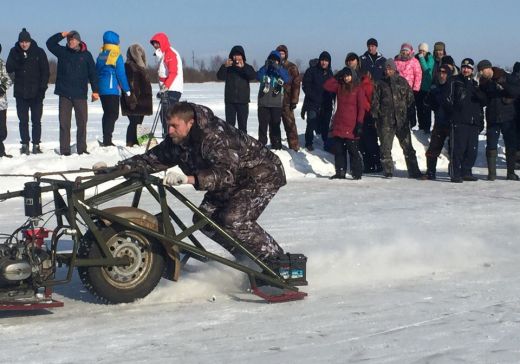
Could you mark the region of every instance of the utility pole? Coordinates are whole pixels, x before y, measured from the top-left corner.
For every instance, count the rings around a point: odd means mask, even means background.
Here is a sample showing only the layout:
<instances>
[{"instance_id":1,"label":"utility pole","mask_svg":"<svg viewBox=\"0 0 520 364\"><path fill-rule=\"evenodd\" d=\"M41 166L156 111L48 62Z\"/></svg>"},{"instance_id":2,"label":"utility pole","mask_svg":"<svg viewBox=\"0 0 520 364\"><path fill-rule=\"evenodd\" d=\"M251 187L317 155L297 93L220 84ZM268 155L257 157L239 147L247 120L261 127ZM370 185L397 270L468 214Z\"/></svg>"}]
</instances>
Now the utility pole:
<instances>
[{"instance_id":1,"label":"utility pole","mask_svg":"<svg viewBox=\"0 0 520 364\"><path fill-rule=\"evenodd\" d=\"M195 57L193 49L192 52L192 68L195 68Z\"/></svg>"}]
</instances>

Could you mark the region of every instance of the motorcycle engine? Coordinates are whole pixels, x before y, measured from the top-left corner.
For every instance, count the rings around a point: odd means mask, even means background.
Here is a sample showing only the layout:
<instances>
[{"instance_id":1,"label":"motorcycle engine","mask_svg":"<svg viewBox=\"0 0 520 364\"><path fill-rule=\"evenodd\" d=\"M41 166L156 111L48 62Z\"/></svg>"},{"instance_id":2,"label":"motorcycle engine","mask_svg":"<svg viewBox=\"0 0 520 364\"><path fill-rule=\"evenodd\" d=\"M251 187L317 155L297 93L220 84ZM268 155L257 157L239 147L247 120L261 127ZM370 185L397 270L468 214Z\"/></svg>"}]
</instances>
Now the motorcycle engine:
<instances>
[{"instance_id":1,"label":"motorcycle engine","mask_svg":"<svg viewBox=\"0 0 520 364\"><path fill-rule=\"evenodd\" d=\"M45 230L41 229L30 229L22 231L23 238L19 240L10 238L5 241L0 243L0 288L5 287L10 287L24 283L30 283L36 285L49 277L52 273L52 263L49 252L43 243L43 235L47 236Z\"/></svg>"}]
</instances>

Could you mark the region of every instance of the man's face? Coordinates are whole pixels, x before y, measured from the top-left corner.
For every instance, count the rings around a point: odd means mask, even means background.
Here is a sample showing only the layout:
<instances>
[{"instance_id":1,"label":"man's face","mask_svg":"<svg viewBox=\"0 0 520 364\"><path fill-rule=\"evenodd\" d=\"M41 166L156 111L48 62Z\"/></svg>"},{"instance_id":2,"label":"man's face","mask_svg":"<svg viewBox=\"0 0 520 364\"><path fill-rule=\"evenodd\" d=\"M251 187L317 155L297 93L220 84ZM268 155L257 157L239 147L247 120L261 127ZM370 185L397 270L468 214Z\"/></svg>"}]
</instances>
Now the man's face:
<instances>
[{"instance_id":1,"label":"man's face","mask_svg":"<svg viewBox=\"0 0 520 364\"><path fill-rule=\"evenodd\" d=\"M160 47L160 43L156 41L154 41L153 40L152 45L155 49L159 49Z\"/></svg>"},{"instance_id":2,"label":"man's face","mask_svg":"<svg viewBox=\"0 0 520 364\"><path fill-rule=\"evenodd\" d=\"M282 51L279 51L282 61L286 59L286 55L285 51L281 50Z\"/></svg>"},{"instance_id":3,"label":"man's face","mask_svg":"<svg viewBox=\"0 0 520 364\"><path fill-rule=\"evenodd\" d=\"M194 120L185 121L177 116L172 116L168 121L168 133L174 144L180 144L186 139L193 124Z\"/></svg>"},{"instance_id":4,"label":"man's face","mask_svg":"<svg viewBox=\"0 0 520 364\"><path fill-rule=\"evenodd\" d=\"M233 57L232 57L234 62L237 63L243 63L243 59L242 55L238 54L237 55L233 55Z\"/></svg>"},{"instance_id":5,"label":"man's face","mask_svg":"<svg viewBox=\"0 0 520 364\"><path fill-rule=\"evenodd\" d=\"M19 43L19 44L22 50L27 51L29 48L31 44L31 42L29 41L22 41L20 42Z\"/></svg>"},{"instance_id":6,"label":"man's face","mask_svg":"<svg viewBox=\"0 0 520 364\"><path fill-rule=\"evenodd\" d=\"M461 72L463 76L467 77L472 76L473 72L473 69L470 67L466 66L462 66L461 68Z\"/></svg>"},{"instance_id":7,"label":"man's face","mask_svg":"<svg viewBox=\"0 0 520 364\"><path fill-rule=\"evenodd\" d=\"M388 77L392 77L395 73L396 71L393 69L389 67L388 67L386 68L385 69L385 73Z\"/></svg>"},{"instance_id":8,"label":"man's face","mask_svg":"<svg viewBox=\"0 0 520 364\"><path fill-rule=\"evenodd\" d=\"M441 68L439 71L438 75L439 83L441 84L445 84L447 80L448 76L448 74L446 70Z\"/></svg>"},{"instance_id":9,"label":"man's face","mask_svg":"<svg viewBox=\"0 0 520 364\"><path fill-rule=\"evenodd\" d=\"M80 43L81 42L74 38L68 38L67 43L69 48L74 49L76 49L79 45Z\"/></svg>"},{"instance_id":10,"label":"man's face","mask_svg":"<svg viewBox=\"0 0 520 364\"><path fill-rule=\"evenodd\" d=\"M434 50L434 55L436 59L440 59L444 56L444 52L445 51L437 49L439 50Z\"/></svg>"},{"instance_id":11,"label":"man's face","mask_svg":"<svg viewBox=\"0 0 520 364\"><path fill-rule=\"evenodd\" d=\"M493 72L492 68L486 68L479 71L480 76L486 79L491 79L493 76Z\"/></svg>"},{"instance_id":12,"label":"man's face","mask_svg":"<svg viewBox=\"0 0 520 364\"><path fill-rule=\"evenodd\" d=\"M322 69L327 69L329 65L329 61L325 59L321 59L323 60L320 60L320 65Z\"/></svg>"},{"instance_id":13,"label":"man's face","mask_svg":"<svg viewBox=\"0 0 520 364\"><path fill-rule=\"evenodd\" d=\"M375 45L368 45L367 48L368 52L373 55L377 54L377 48L379 48Z\"/></svg>"}]
</instances>

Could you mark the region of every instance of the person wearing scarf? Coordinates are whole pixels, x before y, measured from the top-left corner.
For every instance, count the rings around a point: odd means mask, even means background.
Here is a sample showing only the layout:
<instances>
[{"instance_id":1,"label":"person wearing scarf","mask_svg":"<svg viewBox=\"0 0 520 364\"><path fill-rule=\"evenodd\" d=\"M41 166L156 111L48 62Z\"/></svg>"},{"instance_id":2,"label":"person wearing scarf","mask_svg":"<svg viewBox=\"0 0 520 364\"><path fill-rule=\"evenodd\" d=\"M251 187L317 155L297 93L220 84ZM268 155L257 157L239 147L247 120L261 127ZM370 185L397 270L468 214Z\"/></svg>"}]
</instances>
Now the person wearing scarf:
<instances>
[{"instance_id":1,"label":"person wearing scarf","mask_svg":"<svg viewBox=\"0 0 520 364\"><path fill-rule=\"evenodd\" d=\"M99 80L99 92L103 110L102 125L103 135L103 139L100 143L103 147L113 146L112 137L115 123L119 116L119 108L120 90L129 97L130 95L130 88L125 71L124 61L120 51L119 42L120 44L119 35L112 31L106 31L103 36L103 45L97 59L96 66L97 73Z\"/></svg>"}]
</instances>

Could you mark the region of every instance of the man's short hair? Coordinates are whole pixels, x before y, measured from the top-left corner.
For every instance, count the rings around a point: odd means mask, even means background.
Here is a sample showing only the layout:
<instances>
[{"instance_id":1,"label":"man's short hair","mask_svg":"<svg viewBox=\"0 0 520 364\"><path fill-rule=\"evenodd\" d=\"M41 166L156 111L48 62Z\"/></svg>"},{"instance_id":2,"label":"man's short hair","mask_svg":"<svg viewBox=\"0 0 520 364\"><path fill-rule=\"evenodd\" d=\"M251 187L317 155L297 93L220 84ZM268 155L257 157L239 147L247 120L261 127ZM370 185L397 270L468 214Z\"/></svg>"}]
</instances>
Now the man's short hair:
<instances>
[{"instance_id":1,"label":"man's short hair","mask_svg":"<svg viewBox=\"0 0 520 364\"><path fill-rule=\"evenodd\" d=\"M179 102L174 105L174 106L169 108L166 114L167 121L174 117L178 117L187 122L187 121L191 120L195 118L195 115L193 107L187 102Z\"/></svg>"}]
</instances>

